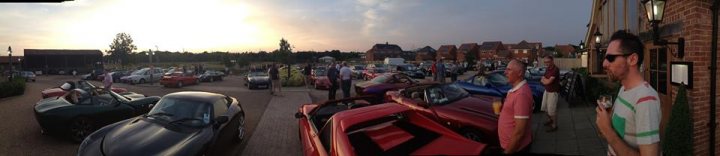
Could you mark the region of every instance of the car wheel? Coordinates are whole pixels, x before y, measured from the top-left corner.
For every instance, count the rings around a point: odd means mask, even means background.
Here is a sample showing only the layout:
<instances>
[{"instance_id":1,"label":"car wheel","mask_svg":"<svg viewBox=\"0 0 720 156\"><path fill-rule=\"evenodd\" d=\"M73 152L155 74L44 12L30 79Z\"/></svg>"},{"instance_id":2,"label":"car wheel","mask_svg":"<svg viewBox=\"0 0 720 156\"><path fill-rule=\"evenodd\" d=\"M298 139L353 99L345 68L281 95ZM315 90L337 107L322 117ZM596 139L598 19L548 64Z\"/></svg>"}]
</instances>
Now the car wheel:
<instances>
[{"instance_id":1,"label":"car wheel","mask_svg":"<svg viewBox=\"0 0 720 156\"><path fill-rule=\"evenodd\" d=\"M178 81L176 85L179 89L180 88L184 86L183 85L182 81Z\"/></svg>"},{"instance_id":2,"label":"car wheel","mask_svg":"<svg viewBox=\"0 0 720 156\"><path fill-rule=\"evenodd\" d=\"M467 138L474 141L478 142L482 142L484 138L483 139L483 135L478 131L473 129L466 129L462 131L462 135Z\"/></svg>"},{"instance_id":3,"label":"car wheel","mask_svg":"<svg viewBox=\"0 0 720 156\"><path fill-rule=\"evenodd\" d=\"M234 136L235 136L233 140L234 143L241 143L244 138L244 137L246 130L244 126L245 122L244 114L240 114L238 117L238 120L239 124L237 128L237 130Z\"/></svg>"},{"instance_id":4,"label":"car wheel","mask_svg":"<svg viewBox=\"0 0 720 156\"><path fill-rule=\"evenodd\" d=\"M70 127L71 139L76 142L82 142L85 138L86 137L94 131L93 121L87 118L84 117L80 117L75 119L71 122Z\"/></svg>"},{"instance_id":5,"label":"car wheel","mask_svg":"<svg viewBox=\"0 0 720 156\"><path fill-rule=\"evenodd\" d=\"M145 82L145 80L144 79L140 79L138 83L139 84L144 84Z\"/></svg>"}]
</instances>

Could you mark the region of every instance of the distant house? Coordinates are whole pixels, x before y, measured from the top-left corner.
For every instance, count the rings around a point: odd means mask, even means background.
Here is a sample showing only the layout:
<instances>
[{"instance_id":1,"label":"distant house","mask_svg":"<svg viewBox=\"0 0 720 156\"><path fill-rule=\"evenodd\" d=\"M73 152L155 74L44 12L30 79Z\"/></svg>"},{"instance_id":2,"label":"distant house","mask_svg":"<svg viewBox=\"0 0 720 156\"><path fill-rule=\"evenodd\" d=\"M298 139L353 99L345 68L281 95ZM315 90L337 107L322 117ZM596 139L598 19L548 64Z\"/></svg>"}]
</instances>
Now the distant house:
<instances>
[{"instance_id":1,"label":"distant house","mask_svg":"<svg viewBox=\"0 0 720 156\"><path fill-rule=\"evenodd\" d=\"M71 70L76 70L80 73L87 73L95 69L103 69L102 59L103 53L99 50L76 50L54 49L24 49L23 70L38 71L42 71L47 74L59 74L61 70L68 74Z\"/></svg>"},{"instance_id":2,"label":"distant house","mask_svg":"<svg viewBox=\"0 0 720 156\"><path fill-rule=\"evenodd\" d=\"M425 46L425 47L418 49L415 50L416 55L414 60L419 61L431 61L435 60L435 57L437 52L438 51L433 48L429 46Z\"/></svg>"},{"instance_id":3,"label":"distant house","mask_svg":"<svg viewBox=\"0 0 720 156\"><path fill-rule=\"evenodd\" d=\"M515 58L523 60L529 63L530 63L537 59L538 55L538 51L540 51L541 47L541 43L530 43L524 40L523 40L517 44L507 44L506 46L511 55L511 58Z\"/></svg>"},{"instance_id":4,"label":"distant house","mask_svg":"<svg viewBox=\"0 0 720 156\"><path fill-rule=\"evenodd\" d=\"M574 57L574 53L576 50L574 46L567 44L569 45L555 45L555 51L558 53L562 55L562 57Z\"/></svg>"},{"instance_id":5,"label":"distant house","mask_svg":"<svg viewBox=\"0 0 720 156\"><path fill-rule=\"evenodd\" d=\"M375 44L370 50L366 51L365 56L365 60L368 61L381 61L388 57L401 57L403 53L403 51L399 46L394 44L390 44L386 42L385 44Z\"/></svg>"},{"instance_id":6,"label":"distant house","mask_svg":"<svg viewBox=\"0 0 720 156\"><path fill-rule=\"evenodd\" d=\"M477 43L463 43L458 49L457 56L457 60L461 62L467 62L467 57L471 54L475 55L475 60L478 60L479 46Z\"/></svg>"},{"instance_id":7,"label":"distant house","mask_svg":"<svg viewBox=\"0 0 720 156\"><path fill-rule=\"evenodd\" d=\"M12 58L8 58L8 56L0 56L0 71L4 71L11 69L9 67L11 61L14 68L14 70L16 70L20 69L20 65L23 58L23 56L12 56ZM0 72L1 73L3 72Z\"/></svg>"},{"instance_id":8,"label":"distant house","mask_svg":"<svg viewBox=\"0 0 720 156\"><path fill-rule=\"evenodd\" d=\"M490 41L486 42L483 42L479 47L479 51L480 55L479 56L480 60L493 60L498 58L501 57L497 55L499 51L504 51L508 50L506 48L501 41ZM504 56L502 57L506 57L508 56Z\"/></svg>"},{"instance_id":9,"label":"distant house","mask_svg":"<svg viewBox=\"0 0 720 156\"><path fill-rule=\"evenodd\" d=\"M414 60L416 57L416 52L414 51L403 51L400 56L400 58L403 58L405 60Z\"/></svg>"},{"instance_id":10,"label":"distant house","mask_svg":"<svg viewBox=\"0 0 720 156\"><path fill-rule=\"evenodd\" d=\"M323 56L325 57L321 57L318 59L320 63L321 62L328 63L336 61L335 60L335 58L330 56Z\"/></svg>"},{"instance_id":11,"label":"distant house","mask_svg":"<svg viewBox=\"0 0 720 156\"><path fill-rule=\"evenodd\" d=\"M444 60L456 60L457 50L456 46L454 45L442 45L439 49L438 47L436 58L439 57Z\"/></svg>"}]
</instances>

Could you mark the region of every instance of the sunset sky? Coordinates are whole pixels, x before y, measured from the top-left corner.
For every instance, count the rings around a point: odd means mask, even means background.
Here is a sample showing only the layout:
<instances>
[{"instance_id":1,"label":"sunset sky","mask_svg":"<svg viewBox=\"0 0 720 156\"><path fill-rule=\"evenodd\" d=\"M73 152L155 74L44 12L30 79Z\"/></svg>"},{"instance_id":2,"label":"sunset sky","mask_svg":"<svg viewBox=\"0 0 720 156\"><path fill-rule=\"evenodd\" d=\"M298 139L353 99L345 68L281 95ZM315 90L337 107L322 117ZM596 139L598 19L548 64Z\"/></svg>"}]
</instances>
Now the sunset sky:
<instances>
[{"instance_id":1,"label":"sunset sky","mask_svg":"<svg viewBox=\"0 0 720 156\"><path fill-rule=\"evenodd\" d=\"M338 49L344 51L367 51L373 44L389 42L400 45L405 51L429 45L435 49L444 44L480 43L484 41L502 41L506 43L516 43L522 40L543 42L544 47L558 44L577 44L584 36L589 19L591 0L554 0L550 1L528 0L248 0L200 0L196 1L178 0L77 0L72 2L38 4L0 3L0 47L4 47L0 56L7 56L6 47L12 45L15 55L21 54L22 49L93 49L107 50L115 34L122 32L129 33L140 51L157 48L163 51L223 51L238 52L263 50L270 51L278 48L279 40L284 37L295 47L295 51L311 50L320 51Z\"/></svg>"}]
</instances>

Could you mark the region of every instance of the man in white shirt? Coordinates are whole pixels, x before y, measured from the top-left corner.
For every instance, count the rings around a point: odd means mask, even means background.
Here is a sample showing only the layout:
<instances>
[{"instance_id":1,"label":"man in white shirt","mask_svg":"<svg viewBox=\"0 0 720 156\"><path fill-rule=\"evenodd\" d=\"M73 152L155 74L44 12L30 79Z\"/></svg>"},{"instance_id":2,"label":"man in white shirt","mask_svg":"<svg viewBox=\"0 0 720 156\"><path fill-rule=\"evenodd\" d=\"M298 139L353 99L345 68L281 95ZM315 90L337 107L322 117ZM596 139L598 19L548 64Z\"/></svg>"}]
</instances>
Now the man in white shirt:
<instances>
[{"instance_id":1,"label":"man in white shirt","mask_svg":"<svg viewBox=\"0 0 720 156\"><path fill-rule=\"evenodd\" d=\"M343 63L339 73L340 73L341 85L341 86L343 93L343 98L347 98L350 97L350 92L352 76L352 72L347 63Z\"/></svg>"},{"instance_id":2,"label":"man in white shirt","mask_svg":"<svg viewBox=\"0 0 720 156\"><path fill-rule=\"evenodd\" d=\"M108 69L105 69L104 80L103 79L104 88L106 91L110 91L113 83L113 79L112 75Z\"/></svg>"}]
</instances>

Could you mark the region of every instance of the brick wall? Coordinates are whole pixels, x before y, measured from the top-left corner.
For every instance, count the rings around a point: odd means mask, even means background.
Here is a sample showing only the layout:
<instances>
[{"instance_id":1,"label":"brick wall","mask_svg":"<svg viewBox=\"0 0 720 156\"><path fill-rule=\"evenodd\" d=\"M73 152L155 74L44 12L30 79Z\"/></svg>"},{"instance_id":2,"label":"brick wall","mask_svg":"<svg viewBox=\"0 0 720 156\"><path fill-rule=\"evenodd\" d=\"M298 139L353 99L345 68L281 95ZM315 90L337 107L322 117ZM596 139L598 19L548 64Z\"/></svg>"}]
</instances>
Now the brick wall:
<instances>
[{"instance_id":1,"label":"brick wall","mask_svg":"<svg viewBox=\"0 0 720 156\"><path fill-rule=\"evenodd\" d=\"M716 98L720 100L720 95L709 96L710 84L710 72L708 68L710 64L711 34L711 13L710 6L712 5L710 0L678 0L674 1L667 1L664 20L661 26L680 22L682 26L680 32L661 37L670 41L677 41L677 38L684 37L686 41L685 53L685 57L682 59L674 57L670 54L668 54L669 61L689 61L693 62L693 89L688 90L689 94L689 100L692 113L693 127L694 151L693 155L711 155L708 148L709 144L709 129L707 125L709 121L709 98ZM641 27L643 31L651 30L648 24L645 14L645 9L640 8L639 14L642 18ZM661 102L665 102L674 103L674 100L677 95L677 87L673 85L669 85L671 93L671 101L665 100ZM716 134L715 155L720 155L720 131L713 132ZM669 50L674 51L678 48L674 45L669 45ZM717 112L717 110L711 110Z\"/></svg>"}]
</instances>

